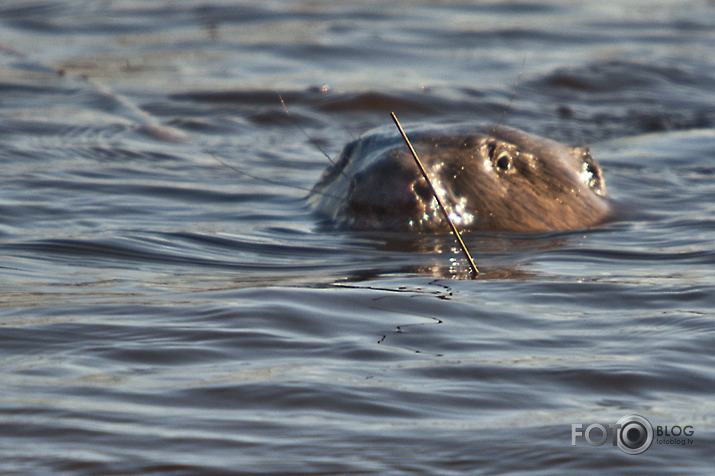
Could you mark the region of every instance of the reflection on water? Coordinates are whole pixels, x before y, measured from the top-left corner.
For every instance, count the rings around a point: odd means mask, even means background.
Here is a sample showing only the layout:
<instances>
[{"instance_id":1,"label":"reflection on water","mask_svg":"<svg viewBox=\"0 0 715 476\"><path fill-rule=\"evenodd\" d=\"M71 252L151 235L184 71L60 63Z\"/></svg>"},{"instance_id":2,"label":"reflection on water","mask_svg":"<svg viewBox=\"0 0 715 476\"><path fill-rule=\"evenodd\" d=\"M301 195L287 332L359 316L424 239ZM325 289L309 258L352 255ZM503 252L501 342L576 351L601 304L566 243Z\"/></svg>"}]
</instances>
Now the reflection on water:
<instances>
[{"instance_id":1,"label":"reflection on water","mask_svg":"<svg viewBox=\"0 0 715 476\"><path fill-rule=\"evenodd\" d=\"M324 2L97 2L0 3L0 256L0 465L5 473L202 474L237 472L570 472L593 468L708 474L713 435L713 221L714 211L713 4L686 2L510 3L398 2L394 5ZM389 111L396 111L404 123L498 122L576 145L588 143L602 167L620 214L602 227L578 232L536 235L465 234L465 239L481 270L478 281L458 279L468 273L450 235L345 232L318 224L304 198L328 163L314 143L334 157L348 140L373 127L390 125ZM656 426L693 425L695 445L655 444L643 454L630 456L611 446L571 445L571 424L610 423L635 412Z\"/></svg>"}]
</instances>

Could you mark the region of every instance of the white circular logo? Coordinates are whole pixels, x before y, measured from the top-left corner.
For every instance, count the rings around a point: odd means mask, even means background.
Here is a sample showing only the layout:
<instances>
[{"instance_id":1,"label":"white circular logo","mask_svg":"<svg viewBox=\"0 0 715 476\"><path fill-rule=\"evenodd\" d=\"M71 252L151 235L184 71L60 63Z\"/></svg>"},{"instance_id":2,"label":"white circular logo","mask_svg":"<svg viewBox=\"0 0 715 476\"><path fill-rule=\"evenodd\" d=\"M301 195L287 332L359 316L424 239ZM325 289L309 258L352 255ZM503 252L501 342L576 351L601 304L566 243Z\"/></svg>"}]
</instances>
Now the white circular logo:
<instances>
[{"instance_id":1,"label":"white circular logo","mask_svg":"<svg viewBox=\"0 0 715 476\"><path fill-rule=\"evenodd\" d=\"M622 451L628 454L634 455L643 453L651 446L653 439L653 428L649 421L645 418L639 415L627 415L618 420L617 433L616 435L617 445Z\"/></svg>"}]
</instances>

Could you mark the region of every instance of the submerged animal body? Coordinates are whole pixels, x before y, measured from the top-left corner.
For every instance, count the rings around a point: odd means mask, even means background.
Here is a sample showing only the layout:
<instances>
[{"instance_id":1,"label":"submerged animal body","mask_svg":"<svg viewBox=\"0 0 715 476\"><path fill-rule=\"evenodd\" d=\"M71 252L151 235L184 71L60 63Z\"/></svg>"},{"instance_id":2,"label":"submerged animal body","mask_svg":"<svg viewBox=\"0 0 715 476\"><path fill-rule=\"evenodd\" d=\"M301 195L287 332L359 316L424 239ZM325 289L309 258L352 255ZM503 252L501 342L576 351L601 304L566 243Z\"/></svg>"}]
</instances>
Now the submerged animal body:
<instances>
[{"instance_id":1,"label":"submerged animal body","mask_svg":"<svg viewBox=\"0 0 715 476\"><path fill-rule=\"evenodd\" d=\"M573 147L507 127L444 126L407 131L408 135L455 225L461 229L506 232L529 233L582 229L596 225L609 217L610 205L602 172L587 148ZM400 135L395 131L371 133L346 145L339 159L329 167L312 190L310 198L319 214L334 224L354 229L365 229L425 232L447 230L447 224L428 185L422 176Z\"/></svg>"}]
</instances>

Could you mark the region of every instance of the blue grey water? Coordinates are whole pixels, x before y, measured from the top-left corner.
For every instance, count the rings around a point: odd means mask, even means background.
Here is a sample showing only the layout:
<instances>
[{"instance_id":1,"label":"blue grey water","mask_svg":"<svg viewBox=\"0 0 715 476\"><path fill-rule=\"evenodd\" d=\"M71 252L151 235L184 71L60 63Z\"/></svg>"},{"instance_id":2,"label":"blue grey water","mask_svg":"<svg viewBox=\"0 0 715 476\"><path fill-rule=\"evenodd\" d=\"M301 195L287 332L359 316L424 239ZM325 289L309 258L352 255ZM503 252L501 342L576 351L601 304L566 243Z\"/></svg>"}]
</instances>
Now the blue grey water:
<instances>
[{"instance_id":1,"label":"blue grey water","mask_svg":"<svg viewBox=\"0 0 715 476\"><path fill-rule=\"evenodd\" d=\"M525 474L585 473L712 474L715 432L715 3L703 0L499 1L277 1L38 1L0 1L0 472L6 474L228 474L232 473ZM391 110L407 125L458 121L497 122L576 145L588 144L602 167L619 215L598 229L530 236L465 233L465 238L482 271L471 281L450 236L347 232L321 225L303 199L328 163L350 139L373 127L389 125ZM690 437L656 437L646 452L630 456L610 442L594 447L571 426L609 425L632 413L647 417L655 430L692 428ZM285 98L290 118L277 98Z\"/></svg>"}]
</instances>

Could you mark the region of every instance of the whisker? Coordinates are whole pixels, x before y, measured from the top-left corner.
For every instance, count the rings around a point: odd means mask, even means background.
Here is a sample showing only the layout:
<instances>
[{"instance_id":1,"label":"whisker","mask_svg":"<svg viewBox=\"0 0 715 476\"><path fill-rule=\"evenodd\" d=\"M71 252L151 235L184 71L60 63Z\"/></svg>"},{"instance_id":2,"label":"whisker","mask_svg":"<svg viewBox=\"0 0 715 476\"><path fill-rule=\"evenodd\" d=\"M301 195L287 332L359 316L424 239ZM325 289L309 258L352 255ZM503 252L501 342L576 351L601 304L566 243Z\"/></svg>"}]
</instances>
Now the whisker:
<instances>
[{"instance_id":1,"label":"whisker","mask_svg":"<svg viewBox=\"0 0 715 476\"><path fill-rule=\"evenodd\" d=\"M294 118L290 112L281 94L278 94L279 98L287 117L288 117L293 125L308 139L309 143L318 149L327 159L331 165L336 166L336 163L327 153L317 142L314 138L310 136L307 132ZM339 169L340 174L345 178L349 178L343 169Z\"/></svg>"},{"instance_id":2,"label":"whisker","mask_svg":"<svg viewBox=\"0 0 715 476\"><path fill-rule=\"evenodd\" d=\"M278 96L285 112L287 117L290 119L292 124L301 131L302 134L307 138L309 142L321 152L327 159L330 163L334 165L334 161L327 153L317 142L314 138L310 136L304 128L294 119L292 115L288 109L286 104L281 94L278 95Z\"/></svg>"},{"instance_id":3,"label":"whisker","mask_svg":"<svg viewBox=\"0 0 715 476\"><path fill-rule=\"evenodd\" d=\"M276 185L283 187L288 187L306 191L311 192L312 188L305 187L298 185L290 185L276 180L272 180L264 177L259 177L255 175L249 173L236 167L229 163L225 160L211 152L205 152L208 154L218 162L225 167L233 171L238 174L254 180L255 180L269 184Z\"/></svg>"}]
</instances>

